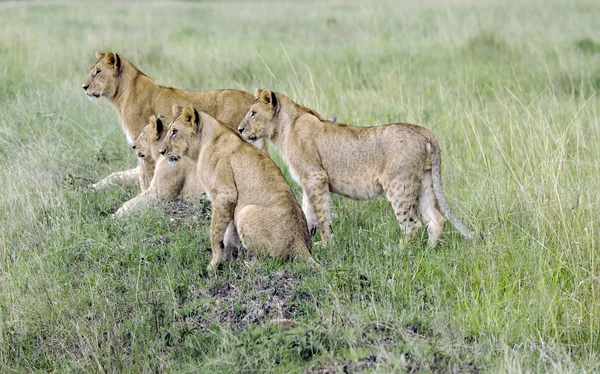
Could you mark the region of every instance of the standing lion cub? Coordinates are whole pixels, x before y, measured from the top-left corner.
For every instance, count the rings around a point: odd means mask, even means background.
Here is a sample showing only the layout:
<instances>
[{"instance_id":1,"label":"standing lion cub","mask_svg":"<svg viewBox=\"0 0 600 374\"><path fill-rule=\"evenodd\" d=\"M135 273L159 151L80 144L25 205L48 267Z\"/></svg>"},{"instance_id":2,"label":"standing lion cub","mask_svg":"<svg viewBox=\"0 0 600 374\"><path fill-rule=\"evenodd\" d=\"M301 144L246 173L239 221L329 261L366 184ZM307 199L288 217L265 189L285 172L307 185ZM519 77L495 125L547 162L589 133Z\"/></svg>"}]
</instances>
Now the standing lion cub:
<instances>
[{"instance_id":1,"label":"standing lion cub","mask_svg":"<svg viewBox=\"0 0 600 374\"><path fill-rule=\"evenodd\" d=\"M311 229L317 226L321 234L322 240L326 242L332 234L330 223L330 191L355 199L372 199L384 193L392 205L399 225L409 240L422 226L416 212L421 214L428 228L429 243L434 246L445 225L445 220L438 210L438 202L446 216L465 237L470 238L471 234L450 211L442 188L440 148L437 141L431 132L419 126L407 124L393 124L375 127L355 127L342 124L322 122L311 113L285 96L266 89L256 91L256 99L237 129L246 139L255 140L269 138L288 162L291 174L303 188L303 209Z\"/></svg>"},{"instance_id":2,"label":"standing lion cub","mask_svg":"<svg viewBox=\"0 0 600 374\"><path fill-rule=\"evenodd\" d=\"M218 264L229 257L239 244L240 239L247 248L255 251L264 249L273 257L284 259L302 256L314 262L310 254L311 240L304 215L279 169L269 157L247 142L236 132L205 113L197 111L189 105L184 108L173 106L174 120L169 126L159 152L171 163L176 163L186 156L197 160L198 166L197 170L198 176L212 202L212 213L210 231L210 238L213 256L208 270L216 268Z\"/></svg>"}]
</instances>

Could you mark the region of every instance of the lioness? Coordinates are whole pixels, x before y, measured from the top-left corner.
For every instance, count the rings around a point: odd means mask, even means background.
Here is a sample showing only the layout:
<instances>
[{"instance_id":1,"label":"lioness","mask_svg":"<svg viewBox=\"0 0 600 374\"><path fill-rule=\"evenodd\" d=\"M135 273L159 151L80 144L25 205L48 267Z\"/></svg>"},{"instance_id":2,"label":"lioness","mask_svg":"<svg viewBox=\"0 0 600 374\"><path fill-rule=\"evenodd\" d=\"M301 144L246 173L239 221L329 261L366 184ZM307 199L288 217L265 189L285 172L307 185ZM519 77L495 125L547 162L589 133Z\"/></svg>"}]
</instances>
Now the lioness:
<instances>
[{"instance_id":1,"label":"lioness","mask_svg":"<svg viewBox=\"0 0 600 374\"><path fill-rule=\"evenodd\" d=\"M102 53L96 52L97 61L90 70L86 79L82 86L90 100L104 96L112 103L120 118L127 139L130 144L138 137L150 116L159 113L170 114L171 106L176 103L189 104L213 116L220 121L234 128L239 124L253 100L252 94L236 90L219 90L207 92L197 92L180 90L159 85L139 70L128 60L113 52ZM147 181L151 180L153 173L152 164L148 163L130 170L114 173L91 187L98 189L114 183L133 185L140 183L142 188L147 187ZM258 141L253 144L265 152L267 150L265 141ZM171 119L167 118L166 123Z\"/></svg>"},{"instance_id":2,"label":"lioness","mask_svg":"<svg viewBox=\"0 0 600 374\"><path fill-rule=\"evenodd\" d=\"M198 178L196 161L186 156L178 162L171 165L164 157L160 156L158 149L165 133L163 123L164 117L160 118L152 115L149 121L132 145L142 165L149 163L156 164L154 175L147 189L134 198L128 201L114 213L114 217L119 217L128 212L137 211L161 199L168 198L205 198L204 188Z\"/></svg>"},{"instance_id":3,"label":"lioness","mask_svg":"<svg viewBox=\"0 0 600 374\"><path fill-rule=\"evenodd\" d=\"M409 239L423 226L415 213L420 213L427 225L429 244L434 245L444 228L445 220L438 210L438 202L446 216L465 237L470 238L471 234L450 211L442 188L441 175L441 157L438 142L430 131L419 126L407 124L392 124L375 127L357 127L334 123L324 123L302 107L283 95L274 93L267 89L257 89L254 102L237 130L247 139L269 138L288 162L291 174L303 188L303 209L311 230L317 225L323 241L327 241L332 234L330 223L330 191L355 199L370 199L384 193L392 205L399 225Z\"/></svg>"},{"instance_id":4,"label":"lioness","mask_svg":"<svg viewBox=\"0 0 600 374\"><path fill-rule=\"evenodd\" d=\"M273 257L284 259L303 255L313 262L310 251L311 241L304 215L278 167L263 153L243 140L240 134L205 113L199 112L189 105L184 108L173 106L174 120L169 126L159 152L170 162L179 162L186 156L197 160L199 177L212 203L212 213L210 231L210 238L213 254L209 269L215 269L220 262L228 258L238 245L240 238L244 246L254 251L264 249Z\"/></svg>"}]
</instances>

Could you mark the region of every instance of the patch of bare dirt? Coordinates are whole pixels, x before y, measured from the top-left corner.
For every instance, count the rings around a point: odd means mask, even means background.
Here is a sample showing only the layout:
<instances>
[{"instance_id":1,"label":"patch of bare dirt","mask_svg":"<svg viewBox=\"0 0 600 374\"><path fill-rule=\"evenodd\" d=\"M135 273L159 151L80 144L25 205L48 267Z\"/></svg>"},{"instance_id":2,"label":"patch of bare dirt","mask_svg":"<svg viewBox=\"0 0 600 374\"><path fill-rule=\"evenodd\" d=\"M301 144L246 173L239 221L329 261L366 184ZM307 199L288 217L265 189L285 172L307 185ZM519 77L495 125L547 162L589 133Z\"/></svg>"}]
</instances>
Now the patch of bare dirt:
<instances>
[{"instance_id":1,"label":"patch of bare dirt","mask_svg":"<svg viewBox=\"0 0 600 374\"><path fill-rule=\"evenodd\" d=\"M147 239L144 240L144 244L145 243L150 247L154 247L167 244L171 241L170 240L166 235L162 234L158 236L152 236Z\"/></svg>"},{"instance_id":2,"label":"patch of bare dirt","mask_svg":"<svg viewBox=\"0 0 600 374\"><path fill-rule=\"evenodd\" d=\"M163 202L162 205L166 215L171 223L176 226L187 227L191 229L198 226L199 222L205 224L207 220L210 221L210 202L203 200L191 201L174 199Z\"/></svg>"},{"instance_id":3,"label":"patch of bare dirt","mask_svg":"<svg viewBox=\"0 0 600 374\"><path fill-rule=\"evenodd\" d=\"M416 373L425 371L438 372L447 372L455 374L462 373L479 373L482 369L472 360L467 360L456 363L452 363L449 357L440 352L434 352L433 357L423 358L418 358L409 353L404 354L403 359L407 373Z\"/></svg>"},{"instance_id":4,"label":"patch of bare dirt","mask_svg":"<svg viewBox=\"0 0 600 374\"><path fill-rule=\"evenodd\" d=\"M250 324L256 324L274 319L283 318L291 318L286 311L286 305L289 301L294 287L297 281L284 272L280 271L273 274L263 276L256 280L252 292L243 292L244 296L240 297L241 293L232 285L222 286L218 287L211 292L214 298L220 300L221 307L219 314L219 320L227 324L240 328Z\"/></svg>"},{"instance_id":5,"label":"patch of bare dirt","mask_svg":"<svg viewBox=\"0 0 600 374\"><path fill-rule=\"evenodd\" d=\"M385 358L372 354L369 355L364 357L355 362L341 362L335 361L311 368L309 368L304 374L323 374L346 373L358 373L369 370L374 370L385 361Z\"/></svg>"},{"instance_id":6,"label":"patch of bare dirt","mask_svg":"<svg viewBox=\"0 0 600 374\"><path fill-rule=\"evenodd\" d=\"M401 360L405 368L407 373L432 372L447 372L455 374L462 373L479 373L482 369L472 360L467 360L457 363L451 363L449 357L437 352L432 357L424 359L413 356L410 352L402 355ZM304 374L360 373L366 371L373 371L386 362L386 358L374 354L370 354L354 362L346 361L335 361L322 364L308 369Z\"/></svg>"}]
</instances>

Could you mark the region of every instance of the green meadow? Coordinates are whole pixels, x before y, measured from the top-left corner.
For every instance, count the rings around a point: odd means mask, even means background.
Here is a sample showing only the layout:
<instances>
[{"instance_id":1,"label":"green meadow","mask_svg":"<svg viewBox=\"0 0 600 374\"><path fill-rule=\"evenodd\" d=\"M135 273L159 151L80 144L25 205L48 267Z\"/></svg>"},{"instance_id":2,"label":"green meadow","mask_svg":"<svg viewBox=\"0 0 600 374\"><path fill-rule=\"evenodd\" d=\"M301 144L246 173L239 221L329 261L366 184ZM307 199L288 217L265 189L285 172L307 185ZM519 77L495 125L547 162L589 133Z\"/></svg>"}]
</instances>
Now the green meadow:
<instances>
[{"instance_id":1,"label":"green meadow","mask_svg":"<svg viewBox=\"0 0 600 374\"><path fill-rule=\"evenodd\" d=\"M449 372L600 372L600 1L523 0L515 1L426 0L417 2L337 1L29 2L0 2L0 372L269 372L292 373ZM116 221L110 215L139 190L116 186L97 193L87 186L112 172L135 167L136 158L125 138L118 117L106 98L90 102L80 88L99 51L116 51L161 85L197 90L270 88L324 114L337 113L339 122L367 126L398 122L418 123L434 132L442 147L444 187L452 210L478 237L467 241L449 223L438 247L427 247L425 230L414 242L405 242L386 199L359 202L333 196L334 240L326 247L314 247L313 255L324 267L316 271L302 263L282 263L243 251L214 275L205 272L211 256L208 232L210 204L203 201L171 201ZM290 327L273 326L273 319L292 319ZM302 190L286 175L298 199ZM271 155L284 171L285 163L272 151Z\"/></svg>"}]
</instances>

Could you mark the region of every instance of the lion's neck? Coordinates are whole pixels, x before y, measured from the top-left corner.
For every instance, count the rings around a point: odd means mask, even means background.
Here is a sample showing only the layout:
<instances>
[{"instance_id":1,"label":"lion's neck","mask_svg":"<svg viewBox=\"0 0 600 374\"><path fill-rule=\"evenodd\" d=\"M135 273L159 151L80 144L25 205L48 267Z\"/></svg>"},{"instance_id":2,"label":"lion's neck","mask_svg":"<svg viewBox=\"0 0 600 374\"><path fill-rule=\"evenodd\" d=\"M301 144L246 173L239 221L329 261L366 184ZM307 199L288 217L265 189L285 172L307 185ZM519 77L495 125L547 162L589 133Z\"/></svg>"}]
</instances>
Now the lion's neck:
<instances>
[{"instance_id":1,"label":"lion's neck","mask_svg":"<svg viewBox=\"0 0 600 374\"><path fill-rule=\"evenodd\" d=\"M193 140L190 144L187 150L185 155L195 161L197 161L199 157L202 142L201 133L203 131L198 131L195 135L195 136Z\"/></svg>"},{"instance_id":2,"label":"lion's neck","mask_svg":"<svg viewBox=\"0 0 600 374\"><path fill-rule=\"evenodd\" d=\"M158 136L160 137L156 140L152 141L150 148L151 156L151 157L155 162L159 160L160 155L159 150L162 143L164 139L164 134L166 134L166 131L164 131Z\"/></svg>"},{"instance_id":3,"label":"lion's neck","mask_svg":"<svg viewBox=\"0 0 600 374\"><path fill-rule=\"evenodd\" d=\"M273 132L269 137L274 144L285 153L286 144L295 141L295 137L292 134L299 118L307 113L316 120L320 120L317 117L308 112L302 107L298 105L285 96L277 94L277 97L280 107L277 120L278 124L275 128Z\"/></svg>"},{"instance_id":4,"label":"lion's neck","mask_svg":"<svg viewBox=\"0 0 600 374\"><path fill-rule=\"evenodd\" d=\"M198 156L201 150L208 146L216 144L218 139L227 131L226 127L220 123L210 115L201 112L202 126L198 130L196 134L195 141L193 144L194 148L190 149L189 153L195 152L196 157L194 159L198 160Z\"/></svg>"},{"instance_id":5,"label":"lion's neck","mask_svg":"<svg viewBox=\"0 0 600 374\"><path fill-rule=\"evenodd\" d=\"M159 93L161 88L153 80L142 73L135 67L125 59L122 59L122 68L120 81L114 95L108 98L115 108L121 120L121 122L129 143L132 143L133 139L137 138L151 115L155 114L154 99Z\"/></svg>"},{"instance_id":6,"label":"lion's neck","mask_svg":"<svg viewBox=\"0 0 600 374\"><path fill-rule=\"evenodd\" d=\"M202 126L197 130L186 152L186 155L195 161L197 161L201 150L206 143L206 137L212 137L212 132L205 122L204 124L204 118L202 118L203 122Z\"/></svg>"}]
</instances>

